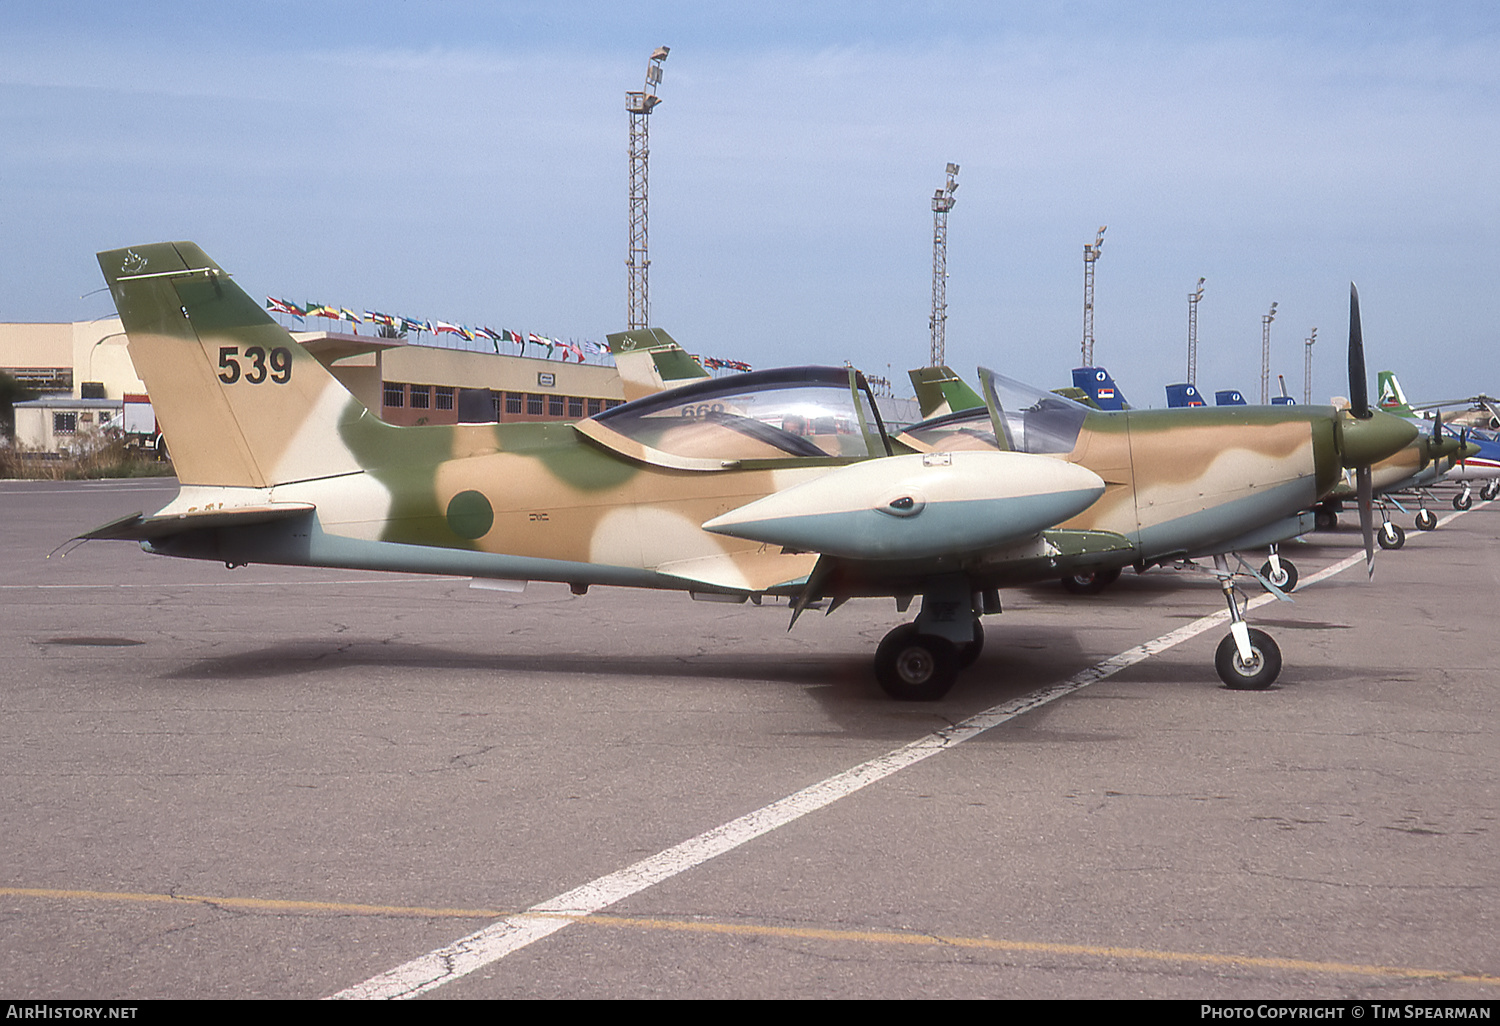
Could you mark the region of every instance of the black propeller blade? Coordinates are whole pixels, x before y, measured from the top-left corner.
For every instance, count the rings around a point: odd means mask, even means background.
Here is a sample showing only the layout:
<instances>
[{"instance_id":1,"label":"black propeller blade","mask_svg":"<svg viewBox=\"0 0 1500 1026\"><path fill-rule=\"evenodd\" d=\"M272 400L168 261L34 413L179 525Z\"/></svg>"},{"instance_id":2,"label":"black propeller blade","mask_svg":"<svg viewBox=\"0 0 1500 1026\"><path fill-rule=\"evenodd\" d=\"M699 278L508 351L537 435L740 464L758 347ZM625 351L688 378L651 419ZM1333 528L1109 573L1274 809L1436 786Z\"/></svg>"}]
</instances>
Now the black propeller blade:
<instances>
[{"instance_id":1,"label":"black propeller blade","mask_svg":"<svg viewBox=\"0 0 1500 1026\"><path fill-rule=\"evenodd\" d=\"M1350 305L1349 349L1348 355L1351 411L1356 418L1363 420L1369 419L1371 415L1368 390L1357 287L1351 282Z\"/></svg>"},{"instance_id":2,"label":"black propeller blade","mask_svg":"<svg viewBox=\"0 0 1500 1026\"><path fill-rule=\"evenodd\" d=\"M1357 286L1351 281L1348 356L1350 400L1350 413L1360 420L1368 420L1372 414L1370 407ZM1372 503L1373 496L1371 467L1367 464L1358 467L1356 473L1359 513L1367 564L1367 573L1372 578L1375 552Z\"/></svg>"}]
</instances>

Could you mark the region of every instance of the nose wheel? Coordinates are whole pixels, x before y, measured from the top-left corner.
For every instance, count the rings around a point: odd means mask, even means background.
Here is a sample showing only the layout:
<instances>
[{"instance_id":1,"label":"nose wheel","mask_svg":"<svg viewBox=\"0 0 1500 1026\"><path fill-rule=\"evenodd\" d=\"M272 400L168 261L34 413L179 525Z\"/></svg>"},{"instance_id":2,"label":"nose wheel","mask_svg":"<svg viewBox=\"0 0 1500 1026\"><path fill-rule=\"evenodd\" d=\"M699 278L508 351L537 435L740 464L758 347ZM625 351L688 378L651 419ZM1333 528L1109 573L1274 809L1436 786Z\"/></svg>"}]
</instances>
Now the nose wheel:
<instances>
[{"instance_id":1,"label":"nose wheel","mask_svg":"<svg viewBox=\"0 0 1500 1026\"><path fill-rule=\"evenodd\" d=\"M1282 659L1279 648L1271 637L1261 630L1247 629L1247 638L1250 655L1249 660L1242 657L1236 639L1232 633L1223 638L1216 651L1215 666L1220 677L1227 687L1234 690L1263 690L1269 687L1279 674Z\"/></svg>"}]
</instances>

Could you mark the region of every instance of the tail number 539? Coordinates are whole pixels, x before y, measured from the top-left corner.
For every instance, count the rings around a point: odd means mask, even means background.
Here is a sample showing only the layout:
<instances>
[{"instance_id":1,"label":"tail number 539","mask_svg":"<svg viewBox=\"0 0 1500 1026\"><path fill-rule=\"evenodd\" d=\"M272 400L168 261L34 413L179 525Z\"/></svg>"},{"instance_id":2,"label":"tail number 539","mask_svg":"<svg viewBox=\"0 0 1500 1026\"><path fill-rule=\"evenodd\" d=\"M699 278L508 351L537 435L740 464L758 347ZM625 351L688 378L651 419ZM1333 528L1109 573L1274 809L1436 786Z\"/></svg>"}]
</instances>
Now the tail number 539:
<instances>
[{"instance_id":1,"label":"tail number 539","mask_svg":"<svg viewBox=\"0 0 1500 1026\"><path fill-rule=\"evenodd\" d=\"M254 346L245 349L242 355L248 366L242 368L239 346L224 346L219 349L219 379L226 384L232 384L242 379L250 384L259 384L269 380L276 384L285 384L290 381L292 370L292 355L289 349L282 347L272 349L269 353L262 347Z\"/></svg>"}]
</instances>

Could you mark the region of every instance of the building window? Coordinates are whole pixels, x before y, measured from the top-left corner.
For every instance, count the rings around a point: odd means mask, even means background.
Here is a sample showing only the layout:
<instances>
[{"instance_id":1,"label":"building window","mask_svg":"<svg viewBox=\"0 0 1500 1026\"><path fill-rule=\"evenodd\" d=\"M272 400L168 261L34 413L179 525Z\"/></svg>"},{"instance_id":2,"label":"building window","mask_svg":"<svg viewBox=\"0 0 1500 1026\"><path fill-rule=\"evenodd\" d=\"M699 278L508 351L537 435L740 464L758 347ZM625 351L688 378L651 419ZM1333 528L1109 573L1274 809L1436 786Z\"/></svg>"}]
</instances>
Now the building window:
<instances>
[{"instance_id":1,"label":"building window","mask_svg":"<svg viewBox=\"0 0 1500 1026\"><path fill-rule=\"evenodd\" d=\"M602 400L595 398L590 398L587 402L587 406L588 416L592 417L602 412L603 404Z\"/></svg>"},{"instance_id":2,"label":"building window","mask_svg":"<svg viewBox=\"0 0 1500 1026\"><path fill-rule=\"evenodd\" d=\"M517 415L522 413L524 409L524 394L512 392L505 392L505 413Z\"/></svg>"},{"instance_id":3,"label":"building window","mask_svg":"<svg viewBox=\"0 0 1500 1026\"><path fill-rule=\"evenodd\" d=\"M624 404L624 400L617 400L612 399L608 400L605 400L605 409L612 409Z\"/></svg>"},{"instance_id":4,"label":"building window","mask_svg":"<svg viewBox=\"0 0 1500 1026\"><path fill-rule=\"evenodd\" d=\"M558 395L548 396L548 415L555 417L563 417L565 408L564 401L565 397Z\"/></svg>"},{"instance_id":5,"label":"building window","mask_svg":"<svg viewBox=\"0 0 1500 1026\"><path fill-rule=\"evenodd\" d=\"M414 409L429 409L431 405L431 387L424 385L410 385L409 390L410 407Z\"/></svg>"},{"instance_id":6,"label":"building window","mask_svg":"<svg viewBox=\"0 0 1500 1026\"><path fill-rule=\"evenodd\" d=\"M573 419L581 419L584 415L584 401L582 397L574 396L568 397L568 416Z\"/></svg>"},{"instance_id":7,"label":"building window","mask_svg":"<svg viewBox=\"0 0 1500 1026\"><path fill-rule=\"evenodd\" d=\"M383 403L386 408L404 408L405 385L400 383L385 382Z\"/></svg>"},{"instance_id":8,"label":"building window","mask_svg":"<svg viewBox=\"0 0 1500 1026\"><path fill-rule=\"evenodd\" d=\"M527 415L538 416L543 415L545 411L545 397L539 394L527 394Z\"/></svg>"},{"instance_id":9,"label":"building window","mask_svg":"<svg viewBox=\"0 0 1500 1026\"><path fill-rule=\"evenodd\" d=\"M55 434L76 434L78 416L76 412L53 413L53 430Z\"/></svg>"},{"instance_id":10,"label":"building window","mask_svg":"<svg viewBox=\"0 0 1500 1026\"><path fill-rule=\"evenodd\" d=\"M453 387L447 386L435 386L435 400L434 405L437 410L445 410L452 411L455 407L455 391Z\"/></svg>"}]
</instances>

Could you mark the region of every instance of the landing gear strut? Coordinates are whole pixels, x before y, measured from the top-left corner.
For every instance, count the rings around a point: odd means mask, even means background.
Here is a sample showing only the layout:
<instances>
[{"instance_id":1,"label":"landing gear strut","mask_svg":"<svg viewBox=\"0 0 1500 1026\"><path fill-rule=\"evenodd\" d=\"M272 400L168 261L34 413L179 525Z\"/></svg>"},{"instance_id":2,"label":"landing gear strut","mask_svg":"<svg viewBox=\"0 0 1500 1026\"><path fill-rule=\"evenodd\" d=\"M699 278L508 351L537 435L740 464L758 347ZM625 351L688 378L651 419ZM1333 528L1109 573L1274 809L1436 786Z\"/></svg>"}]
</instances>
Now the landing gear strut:
<instances>
[{"instance_id":1,"label":"landing gear strut","mask_svg":"<svg viewBox=\"0 0 1500 1026\"><path fill-rule=\"evenodd\" d=\"M1470 509L1473 501L1470 487L1468 482L1464 482L1461 491L1453 498L1452 503L1453 508L1458 511L1464 511Z\"/></svg>"}]
</instances>

